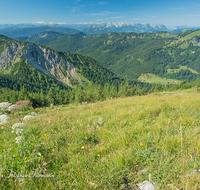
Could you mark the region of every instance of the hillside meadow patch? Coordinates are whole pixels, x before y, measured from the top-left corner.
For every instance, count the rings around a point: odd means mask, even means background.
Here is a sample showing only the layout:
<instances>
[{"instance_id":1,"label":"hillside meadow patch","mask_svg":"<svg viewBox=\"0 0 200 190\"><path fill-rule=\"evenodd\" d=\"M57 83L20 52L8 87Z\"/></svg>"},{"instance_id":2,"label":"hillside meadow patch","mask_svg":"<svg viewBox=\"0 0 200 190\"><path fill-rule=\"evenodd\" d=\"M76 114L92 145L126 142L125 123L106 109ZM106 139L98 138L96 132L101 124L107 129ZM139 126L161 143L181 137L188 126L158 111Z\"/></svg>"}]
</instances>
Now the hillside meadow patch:
<instances>
[{"instance_id":1,"label":"hillside meadow patch","mask_svg":"<svg viewBox=\"0 0 200 190\"><path fill-rule=\"evenodd\" d=\"M12 116L9 122L1 125L0 132L1 141L0 156L0 189L127 189L132 187L136 184L148 181L155 185L157 189L200 189L200 175L198 171L200 168L200 104L199 93L191 92L192 93L172 94L165 96L164 94L154 95L138 96L108 100L101 102L64 106L56 106L52 109L38 108L33 110L39 115L29 120L17 121L18 119ZM17 133L12 131L12 127L16 123L23 123L23 128L20 132L21 139L20 143L16 143Z\"/></svg>"}]
</instances>

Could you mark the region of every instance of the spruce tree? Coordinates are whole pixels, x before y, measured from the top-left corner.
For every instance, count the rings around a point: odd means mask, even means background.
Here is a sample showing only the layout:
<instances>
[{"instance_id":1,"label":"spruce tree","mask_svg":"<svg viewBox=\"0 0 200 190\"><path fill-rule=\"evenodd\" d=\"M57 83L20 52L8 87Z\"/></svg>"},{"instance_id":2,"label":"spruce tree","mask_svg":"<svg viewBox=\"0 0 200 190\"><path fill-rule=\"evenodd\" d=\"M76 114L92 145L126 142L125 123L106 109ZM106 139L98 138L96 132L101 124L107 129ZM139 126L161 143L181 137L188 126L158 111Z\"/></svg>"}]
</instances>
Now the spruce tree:
<instances>
[{"instance_id":1,"label":"spruce tree","mask_svg":"<svg viewBox=\"0 0 200 190\"><path fill-rule=\"evenodd\" d=\"M104 99L107 99L111 97L110 94L110 85L107 83L106 82L104 86L103 95Z\"/></svg>"},{"instance_id":2,"label":"spruce tree","mask_svg":"<svg viewBox=\"0 0 200 190\"><path fill-rule=\"evenodd\" d=\"M24 87L20 90L19 95L19 99L22 100L29 100L30 99L29 94L25 87L23 86Z\"/></svg>"},{"instance_id":3,"label":"spruce tree","mask_svg":"<svg viewBox=\"0 0 200 190\"><path fill-rule=\"evenodd\" d=\"M47 96L48 98L48 102L49 104L53 104L54 106L55 102L55 98L53 88L51 87L49 91Z\"/></svg>"}]
</instances>

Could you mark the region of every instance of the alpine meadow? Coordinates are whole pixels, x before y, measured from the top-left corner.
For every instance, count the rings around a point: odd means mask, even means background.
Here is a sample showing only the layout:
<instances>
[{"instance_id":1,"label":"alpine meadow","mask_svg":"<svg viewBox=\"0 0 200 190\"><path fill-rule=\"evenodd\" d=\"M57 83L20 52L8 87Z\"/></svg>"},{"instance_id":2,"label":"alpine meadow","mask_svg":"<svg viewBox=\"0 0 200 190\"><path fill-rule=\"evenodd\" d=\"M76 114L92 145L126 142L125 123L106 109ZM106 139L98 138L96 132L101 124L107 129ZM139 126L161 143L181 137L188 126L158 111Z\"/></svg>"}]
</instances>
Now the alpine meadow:
<instances>
[{"instance_id":1,"label":"alpine meadow","mask_svg":"<svg viewBox=\"0 0 200 190\"><path fill-rule=\"evenodd\" d=\"M56 1L50 0L46 2L42 1L26 2L10 0L1 2L0 21L0 189L45 190L183 190L200 190L200 184L200 33L199 16L200 6L198 0L166 2L154 0L150 2L146 0L141 1L92 1L88 0Z\"/></svg>"}]
</instances>

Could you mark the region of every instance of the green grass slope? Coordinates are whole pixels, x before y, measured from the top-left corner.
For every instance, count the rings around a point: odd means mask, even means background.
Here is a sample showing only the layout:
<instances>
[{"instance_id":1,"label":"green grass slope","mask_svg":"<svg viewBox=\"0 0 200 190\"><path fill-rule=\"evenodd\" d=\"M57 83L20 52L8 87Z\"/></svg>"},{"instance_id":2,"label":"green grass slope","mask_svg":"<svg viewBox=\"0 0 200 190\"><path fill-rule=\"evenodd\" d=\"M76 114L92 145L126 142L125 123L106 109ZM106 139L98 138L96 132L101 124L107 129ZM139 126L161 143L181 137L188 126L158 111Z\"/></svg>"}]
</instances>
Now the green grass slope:
<instances>
[{"instance_id":1,"label":"green grass slope","mask_svg":"<svg viewBox=\"0 0 200 190\"><path fill-rule=\"evenodd\" d=\"M156 185L158 189L191 189L196 190L200 189L200 180L198 172L193 172L199 169L200 134L199 123L200 114L199 110L200 104L199 93L193 92L179 91L161 95L151 95L108 100L104 102L100 102L87 104L54 107L53 109L35 109L39 116L26 121L22 121L25 125L24 130L21 134L21 144L16 142L16 134L11 132L13 124L21 122L20 118L28 113L21 113L18 118L14 114L8 124L4 124L0 131L1 146L0 150L1 176L0 189L6 189L55 189L130 189L135 184L149 181Z\"/></svg>"}]
</instances>

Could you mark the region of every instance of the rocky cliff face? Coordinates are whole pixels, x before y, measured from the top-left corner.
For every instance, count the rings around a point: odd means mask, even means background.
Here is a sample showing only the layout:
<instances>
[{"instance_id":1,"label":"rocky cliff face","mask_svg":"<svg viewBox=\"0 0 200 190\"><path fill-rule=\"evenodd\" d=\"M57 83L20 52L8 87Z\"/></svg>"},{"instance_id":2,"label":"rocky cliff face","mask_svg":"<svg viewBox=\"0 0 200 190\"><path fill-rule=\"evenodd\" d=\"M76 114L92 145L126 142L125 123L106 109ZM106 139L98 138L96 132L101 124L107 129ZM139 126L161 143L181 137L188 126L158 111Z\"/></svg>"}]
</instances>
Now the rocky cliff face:
<instances>
[{"instance_id":1,"label":"rocky cliff face","mask_svg":"<svg viewBox=\"0 0 200 190\"><path fill-rule=\"evenodd\" d=\"M38 69L42 72L63 82L71 86L69 79L76 80L80 83L81 83L81 79L80 78L76 72L76 70L73 64L68 61L60 56L59 54L52 50L48 49L29 43L25 45L22 45L21 42L14 42L8 45L4 45L4 49L5 50L0 53L0 68L4 68L6 67L7 69L18 61L22 58L26 59L29 64L34 67Z\"/></svg>"}]
</instances>

